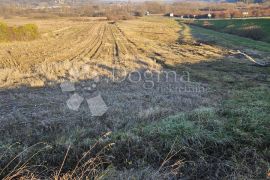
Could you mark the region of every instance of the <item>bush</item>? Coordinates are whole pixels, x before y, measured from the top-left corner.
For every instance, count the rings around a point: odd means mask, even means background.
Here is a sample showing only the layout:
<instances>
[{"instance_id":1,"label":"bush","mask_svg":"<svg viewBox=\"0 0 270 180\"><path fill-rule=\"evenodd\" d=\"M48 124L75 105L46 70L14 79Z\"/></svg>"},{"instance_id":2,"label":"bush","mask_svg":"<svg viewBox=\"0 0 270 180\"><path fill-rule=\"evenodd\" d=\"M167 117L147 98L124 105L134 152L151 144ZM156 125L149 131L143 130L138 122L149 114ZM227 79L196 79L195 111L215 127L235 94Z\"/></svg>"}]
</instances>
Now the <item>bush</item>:
<instances>
[{"instance_id":1,"label":"bush","mask_svg":"<svg viewBox=\"0 0 270 180\"><path fill-rule=\"evenodd\" d=\"M39 37L38 27L34 24L26 24L26 25L18 27L15 36L17 39L15 40L33 40Z\"/></svg>"},{"instance_id":2,"label":"bush","mask_svg":"<svg viewBox=\"0 0 270 180\"><path fill-rule=\"evenodd\" d=\"M237 30L237 34L240 36L247 37L255 40L259 40L263 39L266 35L265 34L261 28L262 27L256 26L246 26L248 27L244 27Z\"/></svg>"},{"instance_id":3,"label":"bush","mask_svg":"<svg viewBox=\"0 0 270 180\"><path fill-rule=\"evenodd\" d=\"M1 22L0 23L0 41L6 41L8 36L8 27L5 23Z\"/></svg>"},{"instance_id":4,"label":"bush","mask_svg":"<svg viewBox=\"0 0 270 180\"><path fill-rule=\"evenodd\" d=\"M0 42L11 41L25 41L37 39L40 35L38 29L38 27L34 24L27 24L22 26L16 27L9 27L4 23L0 22Z\"/></svg>"},{"instance_id":5,"label":"bush","mask_svg":"<svg viewBox=\"0 0 270 180\"><path fill-rule=\"evenodd\" d=\"M133 19L133 17L127 13L122 13L120 14L107 14L106 16L108 20L114 20L112 21L121 20L126 20Z\"/></svg>"},{"instance_id":6,"label":"bush","mask_svg":"<svg viewBox=\"0 0 270 180\"><path fill-rule=\"evenodd\" d=\"M235 25L228 25L224 30L224 32L232 34L235 34L239 36L250 38L256 40L261 40L266 36L264 32L261 27L255 25L240 27L241 28L236 28Z\"/></svg>"},{"instance_id":7,"label":"bush","mask_svg":"<svg viewBox=\"0 0 270 180\"><path fill-rule=\"evenodd\" d=\"M212 29L214 28L213 24L212 24L208 21L203 21L203 27L207 28Z\"/></svg>"},{"instance_id":8,"label":"bush","mask_svg":"<svg viewBox=\"0 0 270 180\"><path fill-rule=\"evenodd\" d=\"M144 13L140 11L136 11L135 13L134 11L134 16L141 17L145 14Z\"/></svg>"}]
</instances>

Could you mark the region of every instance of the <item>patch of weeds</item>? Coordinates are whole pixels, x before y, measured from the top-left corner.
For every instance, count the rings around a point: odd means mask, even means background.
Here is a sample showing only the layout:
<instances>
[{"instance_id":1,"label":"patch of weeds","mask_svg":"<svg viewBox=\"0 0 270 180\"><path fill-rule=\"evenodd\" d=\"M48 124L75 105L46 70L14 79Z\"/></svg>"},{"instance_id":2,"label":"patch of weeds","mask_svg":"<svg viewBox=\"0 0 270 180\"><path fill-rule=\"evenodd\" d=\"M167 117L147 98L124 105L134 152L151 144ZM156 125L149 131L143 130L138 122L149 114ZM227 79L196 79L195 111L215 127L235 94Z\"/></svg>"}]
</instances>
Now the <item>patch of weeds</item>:
<instances>
[{"instance_id":1,"label":"patch of weeds","mask_svg":"<svg viewBox=\"0 0 270 180\"><path fill-rule=\"evenodd\" d=\"M6 24L2 22L0 22L0 41L6 41L8 36L8 28L7 24Z\"/></svg>"},{"instance_id":2,"label":"patch of weeds","mask_svg":"<svg viewBox=\"0 0 270 180\"><path fill-rule=\"evenodd\" d=\"M2 22L0 22L0 42L17 41L27 41L36 39L40 36L37 25L33 24L27 24L22 26L14 27L10 27L6 24Z\"/></svg>"}]
</instances>

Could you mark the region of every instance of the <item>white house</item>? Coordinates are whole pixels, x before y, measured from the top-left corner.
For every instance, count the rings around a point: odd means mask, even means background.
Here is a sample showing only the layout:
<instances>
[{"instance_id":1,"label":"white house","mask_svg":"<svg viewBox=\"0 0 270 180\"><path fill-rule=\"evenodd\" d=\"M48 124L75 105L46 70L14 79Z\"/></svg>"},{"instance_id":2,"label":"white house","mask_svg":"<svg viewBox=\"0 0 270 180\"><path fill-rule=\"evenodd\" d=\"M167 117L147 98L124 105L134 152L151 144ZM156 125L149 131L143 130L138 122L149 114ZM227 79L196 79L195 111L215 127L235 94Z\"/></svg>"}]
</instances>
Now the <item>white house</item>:
<instances>
[{"instance_id":1,"label":"white house","mask_svg":"<svg viewBox=\"0 0 270 180\"><path fill-rule=\"evenodd\" d=\"M172 13L169 14L170 17L174 17L174 14Z\"/></svg>"},{"instance_id":2,"label":"white house","mask_svg":"<svg viewBox=\"0 0 270 180\"><path fill-rule=\"evenodd\" d=\"M243 14L242 15L245 17L246 17L250 14L246 11L245 11L241 13Z\"/></svg>"},{"instance_id":3,"label":"white house","mask_svg":"<svg viewBox=\"0 0 270 180\"><path fill-rule=\"evenodd\" d=\"M64 4L65 2L65 0L55 0L55 3L58 4Z\"/></svg>"}]
</instances>

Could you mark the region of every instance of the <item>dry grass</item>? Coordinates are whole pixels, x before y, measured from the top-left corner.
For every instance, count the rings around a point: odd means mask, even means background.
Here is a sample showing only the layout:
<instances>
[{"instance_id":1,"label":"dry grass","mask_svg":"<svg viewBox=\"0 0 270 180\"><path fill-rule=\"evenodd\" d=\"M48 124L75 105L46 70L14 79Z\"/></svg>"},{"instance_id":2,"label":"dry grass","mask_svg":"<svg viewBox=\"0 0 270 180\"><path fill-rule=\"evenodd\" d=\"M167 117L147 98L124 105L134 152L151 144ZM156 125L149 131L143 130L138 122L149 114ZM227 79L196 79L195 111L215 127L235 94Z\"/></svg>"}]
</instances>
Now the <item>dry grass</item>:
<instances>
[{"instance_id":1,"label":"dry grass","mask_svg":"<svg viewBox=\"0 0 270 180\"><path fill-rule=\"evenodd\" d=\"M27 24L22 26L14 27L9 27L6 23L2 22L0 22L0 42L17 41L28 41L36 39L39 37L38 27L34 24Z\"/></svg>"},{"instance_id":2,"label":"dry grass","mask_svg":"<svg viewBox=\"0 0 270 180\"><path fill-rule=\"evenodd\" d=\"M226 178L264 178L269 165L267 161L269 126L269 111L267 79L265 75L269 70L251 66L239 58L227 57L228 49L208 43L201 43L195 39L189 26L167 18L150 17L118 22L100 21L76 18L61 18L53 20L25 19L24 22L33 21L39 26L42 33L42 38L31 42L13 42L0 44L0 97L0 138L0 152L6 152L1 157L1 170L6 169L1 178L19 177L29 179L42 178L67 179L82 179L86 177L100 179L123 179L132 178L136 179L197 178L205 179ZM101 94L110 109L101 117L92 117L85 100L78 111L71 111L65 103L72 93L62 92L58 84L67 80L75 82L76 92L87 99ZM158 75L166 70L175 70L179 73L186 71L191 72L191 81L200 81L202 86L211 90L206 92L179 92L166 89L173 81L173 77L168 77L167 81L157 82ZM133 83L127 80L112 82L112 68L117 68L117 77L125 77L124 71L129 72L136 70L142 73L153 72L153 79L143 77L141 82ZM145 83L152 79L156 85L151 89L144 88ZM97 141L98 136L112 130L112 135L103 137ZM98 91L88 90L87 88L97 83ZM51 146L34 146L39 142L47 142ZM8 23L15 23L24 18L8 19ZM184 86L186 82L173 82L175 86ZM101 77L99 82L95 82L96 74ZM46 170L37 168L35 164L39 167L44 166ZM15 142L21 143L10 147ZM224 102L224 98L229 98Z\"/></svg>"},{"instance_id":3,"label":"dry grass","mask_svg":"<svg viewBox=\"0 0 270 180\"><path fill-rule=\"evenodd\" d=\"M91 69L95 68L100 76L109 76L111 67L116 66L123 68L127 71L151 67L156 70L160 70L160 65L166 58L166 63L172 65L182 63L187 61L192 62L200 61L201 59L218 58L223 53L221 49L205 45L194 47L190 33L186 24L179 28L177 22L161 18L155 18L125 21L117 23L91 21L86 21L82 18L83 21L76 21L67 19L51 20L33 20L41 29L42 35L42 39L32 42L0 44L1 49L0 52L1 86L6 87L16 86L22 84L34 86L41 86L53 82L60 82L64 79L79 80L87 79L91 78L91 73L87 74L81 75L79 79L69 72L73 69L79 69L85 66ZM11 19L9 23L15 23L16 20ZM182 37L177 37L180 31ZM185 42L185 45L181 45L176 42L182 43ZM22 50L27 53L21 54ZM139 59L144 60L143 64ZM10 77L10 73L15 74ZM58 25L61 24L61 29Z\"/></svg>"},{"instance_id":4,"label":"dry grass","mask_svg":"<svg viewBox=\"0 0 270 180\"><path fill-rule=\"evenodd\" d=\"M125 37L115 24L108 22L100 22L92 21L88 22L72 21L67 21L61 29L47 29L48 24L52 27L54 26L53 21L45 21L41 26L43 29L42 39L34 42L16 43L1 44L0 69L10 69L8 71L4 70L1 79L6 80L1 83L1 87L9 87L13 84L15 85L32 83L34 81L38 80L40 84L47 82L60 82L63 78L77 80L72 74L68 78L67 76L72 68L75 69L82 68L82 66L88 66L92 69L95 67L100 75L108 75L108 69L115 65L128 70L143 68L143 65L136 60L140 58L145 59L145 64L156 64L148 58L141 56L134 45ZM9 80L5 78L9 72L16 74L16 76L10 76ZM92 76L84 74L86 75L81 76L82 79L90 78ZM61 21L55 21L56 28ZM22 51L28 52L24 54L21 54ZM73 26L68 26L73 23Z\"/></svg>"},{"instance_id":5,"label":"dry grass","mask_svg":"<svg viewBox=\"0 0 270 180\"><path fill-rule=\"evenodd\" d=\"M219 48L211 46L205 45L205 44L198 46L195 45L196 41L192 37L189 27L183 24L179 28L179 24L173 20L169 20L165 18L157 17L151 18L143 18L138 20L128 21L124 21L119 24L120 29L124 32L141 52L154 59L161 64L166 61L166 65L174 65L189 62L195 63L196 62L213 58L219 58L227 52Z\"/></svg>"},{"instance_id":6,"label":"dry grass","mask_svg":"<svg viewBox=\"0 0 270 180\"><path fill-rule=\"evenodd\" d=\"M52 148L47 145L43 143L38 143L26 149L22 152L17 155L2 169L1 168L0 176L3 177L3 180L22 179L29 179L34 180L44 178L44 174L47 173L47 178L51 179L60 180L85 179L93 178L98 179L106 175L106 171L103 170L111 164L108 158L104 154L104 152L108 151L115 143L110 143L105 146L96 152L94 152L101 142L111 134L111 132L106 133L95 142L87 152L84 152L81 157L75 165L74 163L74 168L66 172L62 172L70 152L71 146L70 144L68 147L61 165L57 170L52 169L43 165L30 165L31 159L40 154L47 149ZM11 168L9 166L28 151L33 154L25 162L19 161L15 167L11 167L14 168L5 175L6 170ZM39 148L37 152L31 151L32 147L42 145L45 147ZM4 156L6 154L0 154Z\"/></svg>"}]
</instances>

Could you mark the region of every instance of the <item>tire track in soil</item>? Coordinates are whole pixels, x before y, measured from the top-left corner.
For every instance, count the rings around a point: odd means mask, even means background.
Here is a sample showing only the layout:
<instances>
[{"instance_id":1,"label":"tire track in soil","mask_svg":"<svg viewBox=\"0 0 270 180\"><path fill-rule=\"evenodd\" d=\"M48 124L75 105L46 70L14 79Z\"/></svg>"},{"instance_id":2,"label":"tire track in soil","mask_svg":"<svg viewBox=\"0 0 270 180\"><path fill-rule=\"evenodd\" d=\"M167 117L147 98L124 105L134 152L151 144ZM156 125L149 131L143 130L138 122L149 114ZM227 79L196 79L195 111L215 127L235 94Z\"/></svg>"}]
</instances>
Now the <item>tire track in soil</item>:
<instances>
[{"instance_id":1,"label":"tire track in soil","mask_svg":"<svg viewBox=\"0 0 270 180\"><path fill-rule=\"evenodd\" d=\"M16 43L15 50L16 48L16 56L21 54L21 45L27 52L22 62L23 67L16 61L12 61L13 57L8 62L15 71L15 67L18 67L19 73L24 72L28 72L27 78L23 80L24 74L20 75L10 82L17 84L17 82L27 83L32 81L32 79L39 81L46 81L49 79L57 80L57 78L62 78L67 75L65 71L68 65L62 69L54 69L56 68L61 68L57 66L54 68L53 62L74 62L79 61L78 65L82 63L89 63L86 61L90 60L92 64L100 65L101 71L106 73L106 65L109 69L114 64L120 65L118 67L131 69L135 67L139 64L134 58L130 58L131 56L136 57L138 56L138 49L134 45L117 26L116 24L112 24L108 22L94 22L96 23L80 24L72 28L68 28L63 31L59 32L59 35L51 37L45 37L45 38L34 42L30 42L27 46L22 46L23 43ZM77 63L71 64L76 67ZM98 58L103 58L101 62ZM6 68L6 64L2 67ZM88 60L83 59L88 57Z\"/></svg>"},{"instance_id":2,"label":"tire track in soil","mask_svg":"<svg viewBox=\"0 0 270 180\"><path fill-rule=\"evenodd\" d=\"M113 28L113 25L109 25L110 29L111 38L110 36L111 39L112 37L113 49L113 64L121 63L120 62L120 58L119 49L116 39L115 35L112 28Z\"/></svg>"},{"instance_id":3,"label":"tire track in soil","mask_svg":"<svg viewBox=\"0 0 270 180\"><path fill-rule=\"evenodd\" d=\"M102 45L103 47L104 41L104 36L107 30L107 25L105 23L102 27L101 26L102 30L98 32L103 32L99 34L101 35L98 35L98 40L96 46L96 48L92 55L91 54L90 58L99 58L102 48L103 49Z\"/></svg>"},{"instance_id":4,"label":"tire track in soil","mask_svg":"<svg viewBox=\"0 0 270 180\"><path fill-rule=\"evenodd\" d=\"M95 43L98 38L99 34L97 34L97 32L100 26L100 24L96 25L98 26L93 25L93 26L87 34L87 37L89 37L87 41L83 47L81 51L80 49L80 53L79 53L75 56L70 59L70 61L73 61L79 58L79 57L86 56L87 56L87 55L92 49L93 44L95 44Z\"/></svg>"},{"instance_id":5,"label":"tire track in soil","mask_svg":"<svg viewBox=\"0 0 270 180\"><path fill-rule=\"evenodd\" d=\"M136 44L136 43L129 39L119 26L116 24L116 27L117 29L125 39L130 46L131 47L133 47L128 50L130 50L132 54L136 55L138 53L136 51L138 50L143 52L145 51L143 51L139 48L138 47Z\"/></svg>"}]
</instances>

